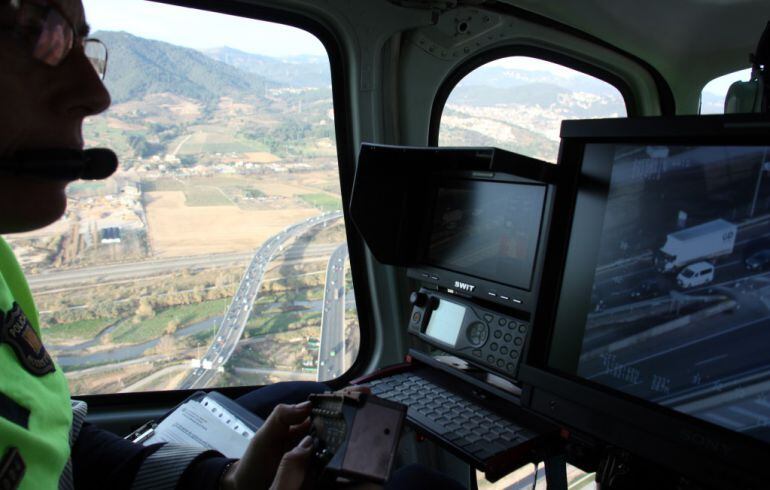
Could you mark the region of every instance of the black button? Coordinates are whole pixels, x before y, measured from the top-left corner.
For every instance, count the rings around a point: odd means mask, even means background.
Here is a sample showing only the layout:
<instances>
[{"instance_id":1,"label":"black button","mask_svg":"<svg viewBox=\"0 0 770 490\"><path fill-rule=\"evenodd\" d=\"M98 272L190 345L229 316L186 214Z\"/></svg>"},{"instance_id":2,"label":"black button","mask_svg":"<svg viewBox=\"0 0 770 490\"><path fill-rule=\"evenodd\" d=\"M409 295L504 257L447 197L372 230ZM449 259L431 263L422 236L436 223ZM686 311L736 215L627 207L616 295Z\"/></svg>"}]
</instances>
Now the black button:
<instances>
[{"instance_id":1,"label":"black button","mask_svg":"<svg viewBox=\"0 0 770 490\"><path fill-rule=\"evenodd\" d=\"M495 359L495 357L491 355L490 354L487 358L487 361L490 363L494 363Z\"/></svg>"},{"instance_id":2,"label":"black button","mask_svg":"<svg viewBox=\"0 0 770 490\"><path fill-rule=\"evenodd\" d=\"M500 318L498 321L499 325L501 326L505 326L507 322L506 321L504 318Z\"/></svg>"},{"instance_id":3,"label":"black button","mask_svg":"<svg viewBox=\"0 0 770 490\"><path fill-rule=\"evenodd\" d=\"M501 368L505 365L505 361L502 359L498 359L497 362L497 366Z\"/></svg>"},{"instance_id":4,"label":"black button","mask_svg":"<svg viewBox=\"0 0 770 490\"><path fill-rule=\"evenodd\" d=\"M412 322L415 323L419 323L422 317L421 313L419 312L415 312L412 317Z\"/></svg>"},{"instance_id":5,"label":"black button","mask_svg":"<svg viewBox=\"0 0 770 490\"><path fill-rule=\"evenodd\" d=\"M511 329L515 329L517 327L518 323L514 320L513 320L508 323L508 327Z\"/></svg>"},{"instance_id":6,"label":"black button","mask_svg":"<svg viewBox=\"0 0 770 490\"><path fill-rule=\"evenodd\" d=\"M505 334L504 339L507 342L511 342L512 338L512 335L510 334Z\"/></svg>"},{"instance_id":7,"label":"black button","mask_svg":"<svg viewBox=\"0 0 770 490\"><path fill-rule=\"evenodd\" d=\"M484 314L483 316L484 320L488 323L493 321L494 317L490 314Z\"/></svg>"},{"instance_id":8,"label":"black button","mask_svg":"<svg viewBox=\"0 0 770 490\"><path fill-rule=\"evenodd\" d=\"M505 355L508 354L508 348L504 346L500 348L500 353L501 355Z\"/></svg>"},{"instance_id":9,"label":"black button","mask_svg":"<svg viewBox=\"0 0 770 490\"><path fill-rule=\"evenodd\" d=\"M526 334L527 330L527 326L525 324L521 324L520 326L519 324L519 332L522 334Z\"/></svg>"},{"instance_id":10,"label":"black button","mask_svg":"<svg viewBox=\"0 0 770 490\"><path fill-rule=\"evenodd\" d=\"M494 333L494 337L497 339L500 339L502 336L502 332L500 330L496 330Z\"/></svg>"},{"instance_id":11,"label":"black button","mask_svg":"<svg viewBox=\"0 0 770 490\"><path fill-rule=\"evenodd\" d=\"M518 357L518 351L516 350L511 350L510 357L514 359Z\"/></svg>"},{"instance_id":12,"label":"black button","mask_svg":"<svg viewBox=\"0 0 770 490\"><path fill-rule=\"evenodd\" d=\"M498 344L496 343L492 343L490 347L492 351L496 351L498 348Z\"/></svg>"},{"instance_id":13,"label":"black button","mask_svg":"<svg viewBox=\"0 0 770 490\"><path fill-rule=\"evenodd\" d=\"M517 346L521 346L523 342L523 339L520 337L518 337L514 339L514 344Z\"/></svg>"},{"instance_id":14,"label":"black button","mask_svg":"<svg viewBox=\"0 0 770 490\"><path fill-rule=\"evenodd\" d=\"M511 363L508 363L506 367L507 370L509 371L513 371L515 366Z\"/></svg>"}]
</instances>

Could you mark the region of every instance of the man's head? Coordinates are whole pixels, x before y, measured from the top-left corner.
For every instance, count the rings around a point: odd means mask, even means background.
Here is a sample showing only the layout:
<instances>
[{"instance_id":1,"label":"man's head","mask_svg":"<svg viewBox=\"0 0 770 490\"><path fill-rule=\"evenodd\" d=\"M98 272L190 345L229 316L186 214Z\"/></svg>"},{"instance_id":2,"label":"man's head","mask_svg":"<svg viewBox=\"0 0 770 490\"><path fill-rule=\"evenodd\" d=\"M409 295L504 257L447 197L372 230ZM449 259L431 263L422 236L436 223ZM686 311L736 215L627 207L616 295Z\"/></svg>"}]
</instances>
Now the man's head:
<instances>
[{"instance_id":1,"label":"man's head","mask_svg":"<svg viewBox=\"0 0 770 490\"><path fill-rule=\"evenodd\" d=\"M83 149L82 124L85 117L102 112L109 106L110 98L98 74L85 54L82 40L89 34L81 0L0 0L0 80L0 166L20 152L35 150L60 149ZM39 228L57 220L64 212L66 205L65 187L68 182L27 176L8 176L0 174L0 234ZM56 40L46 46L40 43L42 13L50 8L64 19L49 35L53 34ZM61 30L70 29L70 25L74 27L75 38L69 51L62 44Z\"/></svg>"}]
</instances>

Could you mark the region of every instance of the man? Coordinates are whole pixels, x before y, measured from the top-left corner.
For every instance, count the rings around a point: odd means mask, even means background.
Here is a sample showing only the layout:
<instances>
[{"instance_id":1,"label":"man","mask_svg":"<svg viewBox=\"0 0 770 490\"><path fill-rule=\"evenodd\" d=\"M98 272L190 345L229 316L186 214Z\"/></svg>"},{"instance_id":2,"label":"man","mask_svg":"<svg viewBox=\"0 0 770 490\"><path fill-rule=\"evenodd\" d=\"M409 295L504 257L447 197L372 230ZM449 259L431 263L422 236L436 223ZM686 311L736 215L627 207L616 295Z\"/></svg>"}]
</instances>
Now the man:
<instances>
[{"instance_id":1,"label":"man","mask_svg":"<svg viewBox=\"0 0 770 490\"><path fill-rule=\"evenodd\" d=\"M263 415L270 414L240 462L227 459L215 452L170 445L138 446L84 423L86 404L70 402L66 379L48 354L40 338L38 314L25 279L8 245L0 238L0 488L52 489L57 488L270 488L298 488L304 477L303 469L312 445L308 437L302 438L309 428L309 403L273 406L282 398L305 399L308 392L322 390L323 385L264 388L247 396L241 403ZM111 152L83 153L82 123L85 117L103 112L111 103L101 79L106 65L106 50L99 42L88 40L88 29L80 0L0 0L0 234L5 234L42 228L61 217L66 207L65 186L79 177L102 178L113 172L117 162Z\"/></svg>"}]
</instances>

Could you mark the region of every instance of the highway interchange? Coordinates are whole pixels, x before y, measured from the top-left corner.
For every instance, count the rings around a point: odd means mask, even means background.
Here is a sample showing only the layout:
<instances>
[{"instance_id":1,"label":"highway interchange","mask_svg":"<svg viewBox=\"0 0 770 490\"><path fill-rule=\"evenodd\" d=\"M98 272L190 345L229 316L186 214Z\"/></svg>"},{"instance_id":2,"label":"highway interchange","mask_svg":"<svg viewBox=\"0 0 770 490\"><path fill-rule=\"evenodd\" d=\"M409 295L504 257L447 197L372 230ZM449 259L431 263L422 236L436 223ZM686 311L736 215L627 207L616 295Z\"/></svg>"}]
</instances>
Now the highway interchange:
<instances>
[{"instance_id":1,"label":"highway interchange","mask_svg":"<svg viewBox=\"0 0 770 490\"><path fill-rule=\"evenodd\" d=\"M276 255L283 251L287 243L319 226L326 226L342 217L341 211L310 218L292 225L265 241L254 254L211 344L204 355L200 359L200 366L194 369L179 385L179 389L203 388L209 386L220 368L226 364L235 350L244 330L254 304L258 296L267 266ZM342 331L344 327L340 322L338 329ZM334 279L327 278L327 289L329 282ZM327 333L336 329L327 328Z\"/></svg>"}]
</instances>

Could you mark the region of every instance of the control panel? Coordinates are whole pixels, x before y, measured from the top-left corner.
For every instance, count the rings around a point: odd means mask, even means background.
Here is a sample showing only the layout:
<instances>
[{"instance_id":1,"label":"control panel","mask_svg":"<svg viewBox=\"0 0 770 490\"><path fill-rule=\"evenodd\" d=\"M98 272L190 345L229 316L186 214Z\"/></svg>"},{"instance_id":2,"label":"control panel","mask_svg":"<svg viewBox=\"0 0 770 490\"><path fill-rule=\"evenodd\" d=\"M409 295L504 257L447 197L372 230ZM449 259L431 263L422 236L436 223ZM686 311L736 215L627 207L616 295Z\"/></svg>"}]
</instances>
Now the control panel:
<instances>
[{"instance_id":1,"label":"control panel","mask_svg":"<svg viewBox=\"0 0 770 490\"><path fill-rule=\"evenodd\" d=\"M413 306L408 326L408 332L445 351L485 368L489 368L510 378L516 378L529 328L528 322L480 307L470 302L452 295L422 288L411 294L410 300Z\"/></svg>"}]
</instances>

